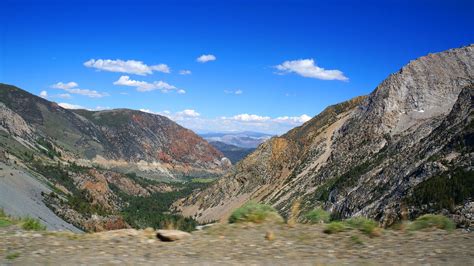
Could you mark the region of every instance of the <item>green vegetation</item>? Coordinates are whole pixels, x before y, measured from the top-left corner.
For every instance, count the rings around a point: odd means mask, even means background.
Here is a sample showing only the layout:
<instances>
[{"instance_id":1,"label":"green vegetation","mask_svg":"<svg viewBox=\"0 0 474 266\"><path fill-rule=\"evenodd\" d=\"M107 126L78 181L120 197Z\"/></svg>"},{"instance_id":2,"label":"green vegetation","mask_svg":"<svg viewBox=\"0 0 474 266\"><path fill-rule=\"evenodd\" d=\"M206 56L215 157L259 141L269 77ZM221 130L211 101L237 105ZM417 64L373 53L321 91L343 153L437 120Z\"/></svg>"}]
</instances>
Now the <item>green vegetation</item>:
<instances>
[{"instance_id":1,"label":"green vegetation","mask_svg":"<svg viewBox=\"0 0 474 266\"><path fill-rule=\"evenodd\" d=\"M283 219L274 208L268 205L256 203L257 202L249 202L234 211L231 215L229 219L230 224L231 223L246 222L261 223L265 221L283 222Z\"/></svg>"},{"instance_id":2,"label":"green vegetation","mask_svg":"<svg viewBox=\"0 0 474 266\"><path fill-rule=\"evenodd\" d=\"M215 178L194 178L190 180L192 181L190 182L195 183L202 183L206 184L207 183L211 183L215 181L217 179Z\"/></svg>"},{"instance_id":3,"label":"green vegetation","mask_svg":"<svg viewBox=\"0 0 474 266\"><path fill-rule=\"evenodd\" d=\"M6 215L3 209L0 209L0 228L9 226L13 224L12 220Z\"/></svg>"},{"instance_id":4,"label":"green vegetation","mask_svg":"<svg viewBox=\"0 0 474 266\"><path fill-rule=\"evenodd\" d=\"M37 143L38 143L39 146L38 147L39 150L50 158L53 159L56 157L61 157L61 153L55 148L51 142L43 138L40 138Z\"/></svg>"},{"instance_id":5,"label":"green vegetation","mask_svg":"<svg viewBox=\"0 0 474 266\"><path fill-rule=\"evenodd\" d=\"M41 231L46 230L46 228L38 219L30 218L32 217L27 217L23 219L22 218L21 225L22 229L32 231Z\"/></svg>"},{"instance_id":6,"label":"green vegetation","mask_svg":"<svg viewBox=\"0 0 474 266\"><path fill-rule=\"evenodd\" d=\"M306 220L310 223L312 224L321 223L328 223L330 220L330 213L321 208L317 208L309 212L305 215Z\"/></svg>"},{"instance_id":7,"label":"green vegetation","mask_svg":"<svg viewBox=\"0 0 474 266\"><path fill-rule=\"evenodd\" d=\"M316 190L313 199L317 201L325 202L329 200L329 196L331 192L335 189L342 189L346 187L350 187L354 186L357 182L360 176L366 173L381 163L387 156L390 152L386 146L380 150L374 158L367 160L352 168L347 171L343 174L337 177L325 181L323 185ZM378 187L379 193L385 189L382 187ZM336 216L335 219L340 218Z\"/></svg>"},{"instance_id":8,"label":"green vegetation","mask_svg":"<svg viewBox=\"0 0 474 266\"><path fill-rule=\"evenodd\" d=\"M351 228L356 229L360 231L369 236L374 236L378 234L379 229L378 224L376 221L362 217L355 217L345 221L346 224Z\"/></svg>"},{"instance_id":9,"label":"green vegetation","mask_svg":"<svg viewBox=\"0 0 474 266\"><path fill-rule=\"evenodd\" d=\"M5 256L5 259L9 260L13 260L19 257L20 255L20 253L18 252L13 252L15 253L11 253Z\"/></svg>"},{"instance_id":10,"label":"green vegetation","mask_svg":"<svg viewBox=\"0 0 474 266\"><path fill-rule=\"evenodd\" d=\"M351 239L352 243L359 245L362 245L363 243L363 242L358 236L353 235L350 239Z\"/></svg>"},{"instance_id":11,"label":"green vegetation","mask_svg":"<svg viewBox=\"0 0 474 266\"><path fill-rule=\"evenodd\" d=\"M156 192L147 197L135 196L128 195L119 190L116 186L110 185L111 189L124 201L125 205L121 212L126 222L135 228L145 228L149 227L156 228L172 228L186 231L190 231L194 230L198 223L194 220L190 218L185 218L179 215L169 213L169 209L172 203L178 199L190 195L196 188L203 188L207 186L207 184L199 183L191 183L183 184L178 183L174 184L168 184L174 187L174 190L169 192ZM140 184L149 184L159 183L156 181L150 180L139 177L133 174L132 178Z\"/></svg>"},{"instance_id":12,"label":"green vegetation","mask_svg":"<svg viewBox=\"0 0 474 266\"><path fill-rule=\"evenodd\" d=\"M61 191L53 187L56 193L61 194L66 197L68 203L73 209L86 216L90 216L93 214L105 215L109 213L101 207L93 204L89 199L88 192L77 188L74 183L74 180L70 177L69 172L83 172L87 171L87 168L79 166L74 163L67 165L63 165L59 162L56 164L43 164L38 161L34 161L33 166L36 171L44 176L54 183L57 183L65 187L72 195L68 194L66 195ZM49 196L55 196L53 193Z\"/></svg>"},{"instance_id":13,"label":"green vegetation","mask_svg":"<svg viewBox=\"0 0 474 266\"><path fill-rule=\"evenodd\" d=\"M3 209L0 209L0 228L2 227L6 227L15 224L20 224L23 230L30 230L37 231L46 230L46 227L37 219L29 217L19 219L10 217L5 213Z\"/></svg>"},{"instance_id":14,"label":"green vegetation","mask_svg":"<svg viewBox=\"0 0 474 266\"><path fill-rule=\"evenodd\" d=\"M419 230L440 229L451 231L455 229L455 225L453 221L452 221L447 217L440 215L427 214L418 218L412 223L410 224L409 229L415 231Z\"/></svg>"},{"instance_id":15,"label":"green vegetation","mask_svg":"<svg viewBox=\"0 0 474 266\"><path fill-rule=\"evenodd\" d=\"M327 224L324 230L324 233L331 234L343 232L349 230L348 226L343 222L341 221L334 221L328 224Z\"/></svg>"},{"instance_id":16,"label":"green vegetation","mask_svg":"<svg viewBox=\"0 0 474 266\"><path fill-rule=\"evenodd\" d=\"M355 217L350 219L342 221L334 221L325 226L324 232L328 234L332 234L350 230L358 230L367 235L371 237L380 235L381 231L376 221L362 217Z\"/></svg>"},{"instance_id":17,"label":"green vegetation","mask_svg":"<svg viewBox=\"0 0 474 266\"><path fill-rule=\"evenodd\" d=\"M461 169L456 169L456 170L448 172L442 175L433 177L419 184L414 190L411 196L407 200L408 204L418 206L428 204L435 209L438 210L445 208L451 210L457 205L463 203L466 198L474 198L474 171L465 171Z\"/></svg>"},{"instance_id":18,"label":"green vegetation","mask_svg":"<svg viewBox=\"0 0 474 266\"><path fill-rule=\"evenodd\" d=\"M6 217L0 217L0 228L5 227L7 227L13 224L11 220Z\"/></svg>"}]
</instances>

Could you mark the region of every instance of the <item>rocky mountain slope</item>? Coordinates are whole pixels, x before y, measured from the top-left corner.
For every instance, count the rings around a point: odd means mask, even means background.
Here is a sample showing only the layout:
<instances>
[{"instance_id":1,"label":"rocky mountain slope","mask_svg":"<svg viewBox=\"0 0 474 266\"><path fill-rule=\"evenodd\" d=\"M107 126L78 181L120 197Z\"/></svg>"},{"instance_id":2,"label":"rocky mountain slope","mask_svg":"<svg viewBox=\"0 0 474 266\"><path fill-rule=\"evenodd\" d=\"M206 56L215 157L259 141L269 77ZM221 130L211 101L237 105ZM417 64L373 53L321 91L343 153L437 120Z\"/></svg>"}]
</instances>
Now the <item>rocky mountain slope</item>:
<instances>
[{"instance_id":1,"label":"rocky mountain slope","mask_svg":"<svg viewBox=\"0 0 474 266\"><path fill-rule=\"evenodd\" d=\"M411 62L385 80L367 97L360 97L329 107L313 119L281 136L272 138L238 164L233 171L207 189L175 203L174 208L203 222L226 218L233 209L250 200L271 204L283 214L288 216L292 203L301 202L301 214L318 206L331 211L334 216L341 218L359 215L369 216L378 220L384 225L388 225L407 215L412 218L426 212L448 212L461 224L472 222L474 215L462 211L462 204L474 198L473 151L473 116L472 111L474 84L474 45L424 56Z\"/></svg>"},{"instance_id":2,"label":"rocky mountain slope","mask_svg":"<svg viewBox=\"0 0 474 266\"><path fill-rule=\"evenodd\" d=\"M49 229L97 231L133 227L158 226L162 223L180 221L183 226L192 226L195 222L169 213L169 206L179 195L183 196L203 184L194 184L191 177L218 177L231 166L229 160L202 138L165 117L136 111L123 109L94 112L83 110L69 110L10 85L0 84L0 191L4 191L0 197L0 208L15 216L29 216L40 219ZM189 185L183 185L181 181L189 181ZM173 182L167 185L162 181Z\"/></svg>"},{"instance_id":3,"label":"rocky mountain slope","mask_svg":"<svg viewBox=\"0 0 474 266\"><path fill-rule=\"evenodd\" d=\"M180 126L166 117L132 110L123 109L100 111L95 112L84 110L67 110L54 103L33 95L14 86L0 84L1 121L5 131L15 136L17 140L23 143L29 142L31 147L35 147L35 139L43 138L48 140L58 149L71 156L69 159L88 165L99 165L103 167L128 171L141 172L145 175L173 178L185 175L221 174L228 165L222 154L200 137L191 131Z\"/></svg>"}]
</instances>

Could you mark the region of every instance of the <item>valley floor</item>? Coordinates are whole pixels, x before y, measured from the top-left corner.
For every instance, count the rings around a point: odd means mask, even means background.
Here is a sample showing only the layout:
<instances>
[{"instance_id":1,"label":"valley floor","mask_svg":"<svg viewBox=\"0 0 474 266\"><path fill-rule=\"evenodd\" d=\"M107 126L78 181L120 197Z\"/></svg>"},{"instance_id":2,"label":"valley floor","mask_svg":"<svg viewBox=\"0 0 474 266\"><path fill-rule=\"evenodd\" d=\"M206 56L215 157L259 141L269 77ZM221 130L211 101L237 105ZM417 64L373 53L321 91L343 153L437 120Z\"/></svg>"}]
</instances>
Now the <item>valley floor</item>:
<instances>
[{"instance_id":1,"label":"valley floor","mask_svg":"<svg viewBox=\"0 0 474 266\"><path fill-rule=\"evenodd\" d=\"M214 265L238 264L295 265L338 264L377 264L404 265L408 264L455 265L474 265L474 233L458 230L450 233L442 230L426 232L406 232L387 230L379 237L370 238L356 231L328 235L323 232L323 226L297 225L293 228L286 225L241 225L216 225L202 231L192 232L192 237L174 242L162 242L157 239L153 231L128 229L90 234L78 234L62 232L38 232L24 231L15 225L0 228L0 264L16 264L20 265L43 264L61 265L68 264L156 264L160 265L191 264ZM269 241L265 236L270 230L275 237Z\"/></svg>"}]
</instances>

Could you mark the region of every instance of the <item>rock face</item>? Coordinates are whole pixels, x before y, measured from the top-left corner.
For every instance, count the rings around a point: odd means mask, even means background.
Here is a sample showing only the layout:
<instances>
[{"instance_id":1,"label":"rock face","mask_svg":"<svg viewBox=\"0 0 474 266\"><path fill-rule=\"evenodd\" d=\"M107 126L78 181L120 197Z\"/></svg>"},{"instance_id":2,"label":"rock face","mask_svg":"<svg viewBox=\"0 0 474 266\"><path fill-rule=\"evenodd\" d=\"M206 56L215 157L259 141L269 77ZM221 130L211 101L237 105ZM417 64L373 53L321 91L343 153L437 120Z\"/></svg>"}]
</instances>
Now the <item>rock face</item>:
<instances>
[{"instance_id":1,"label":"rock face","mask_svg":"<svg viewBox=\"0 0 474 266\"><path fill-rule=\"evenodd\" d=\"M225 156L193 132L178 125L166 117L132 110L122 109L93 112L85 110L67 110L54 103L33 95L18 88L10 85L0 84L0 126L14 136L32 136L32 128L36 129L36 135L51 140L57 148L71 154L83 163L98 164L107 168L147 173L151 175L173 178L185 175L214 175L222 173L228 166L222 164L221 159Z\"/></svg>"},{"instance_id":2,"label":"rock face","mask_svg":"<svg viewBox=\"0 0 474 266\"><path fill-rule=\"evenodd\" d=\"M302 213L320 205L340 218L363 215L380 220L382 224L388 225L401 218L401 212L407 210L409 217L414 217L425 212L436 212L462 205L469 197L474 197L474 188L460 189L473 183L473 142L472 109L474 85L474 45L425 56L411 62L396 73L391 75L384 81L367 97L359 97L327 108L320 114L300 127L294 129L282 136L272 138L238 164L233 171L207 189L175 203L174 207L185 215L194 217L202 222L227 218L232 210L251 199L273 205L284 215L288 215L292 202L301 201ZM451 190L441 188L435 194L445 198L433 196L429 189L441 187L429 185L433 180L446 183ZM448 207L445 201L451 202Z\"/></svg>"}]
</instances>

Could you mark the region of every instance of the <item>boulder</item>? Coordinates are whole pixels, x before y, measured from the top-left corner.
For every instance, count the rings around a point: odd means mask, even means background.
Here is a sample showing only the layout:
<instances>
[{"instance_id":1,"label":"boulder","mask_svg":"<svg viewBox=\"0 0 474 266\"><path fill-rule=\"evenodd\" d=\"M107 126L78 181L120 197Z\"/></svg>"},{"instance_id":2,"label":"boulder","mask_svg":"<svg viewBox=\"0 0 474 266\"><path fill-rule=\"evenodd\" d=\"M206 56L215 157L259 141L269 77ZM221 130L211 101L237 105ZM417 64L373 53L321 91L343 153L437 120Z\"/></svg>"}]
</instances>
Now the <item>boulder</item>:
<instances>
[{"instance_id":1,"label":"boulder","mask_svg":"<svg viewBox=\"0 0 474 266\"><path fill-rule=\"evenodd\" d=\"M192 236L189 233L178 230L158 230L157 233L157 238L161 240L161 241L170 242L180 240Z\"/></svg>"}]
</instances>

